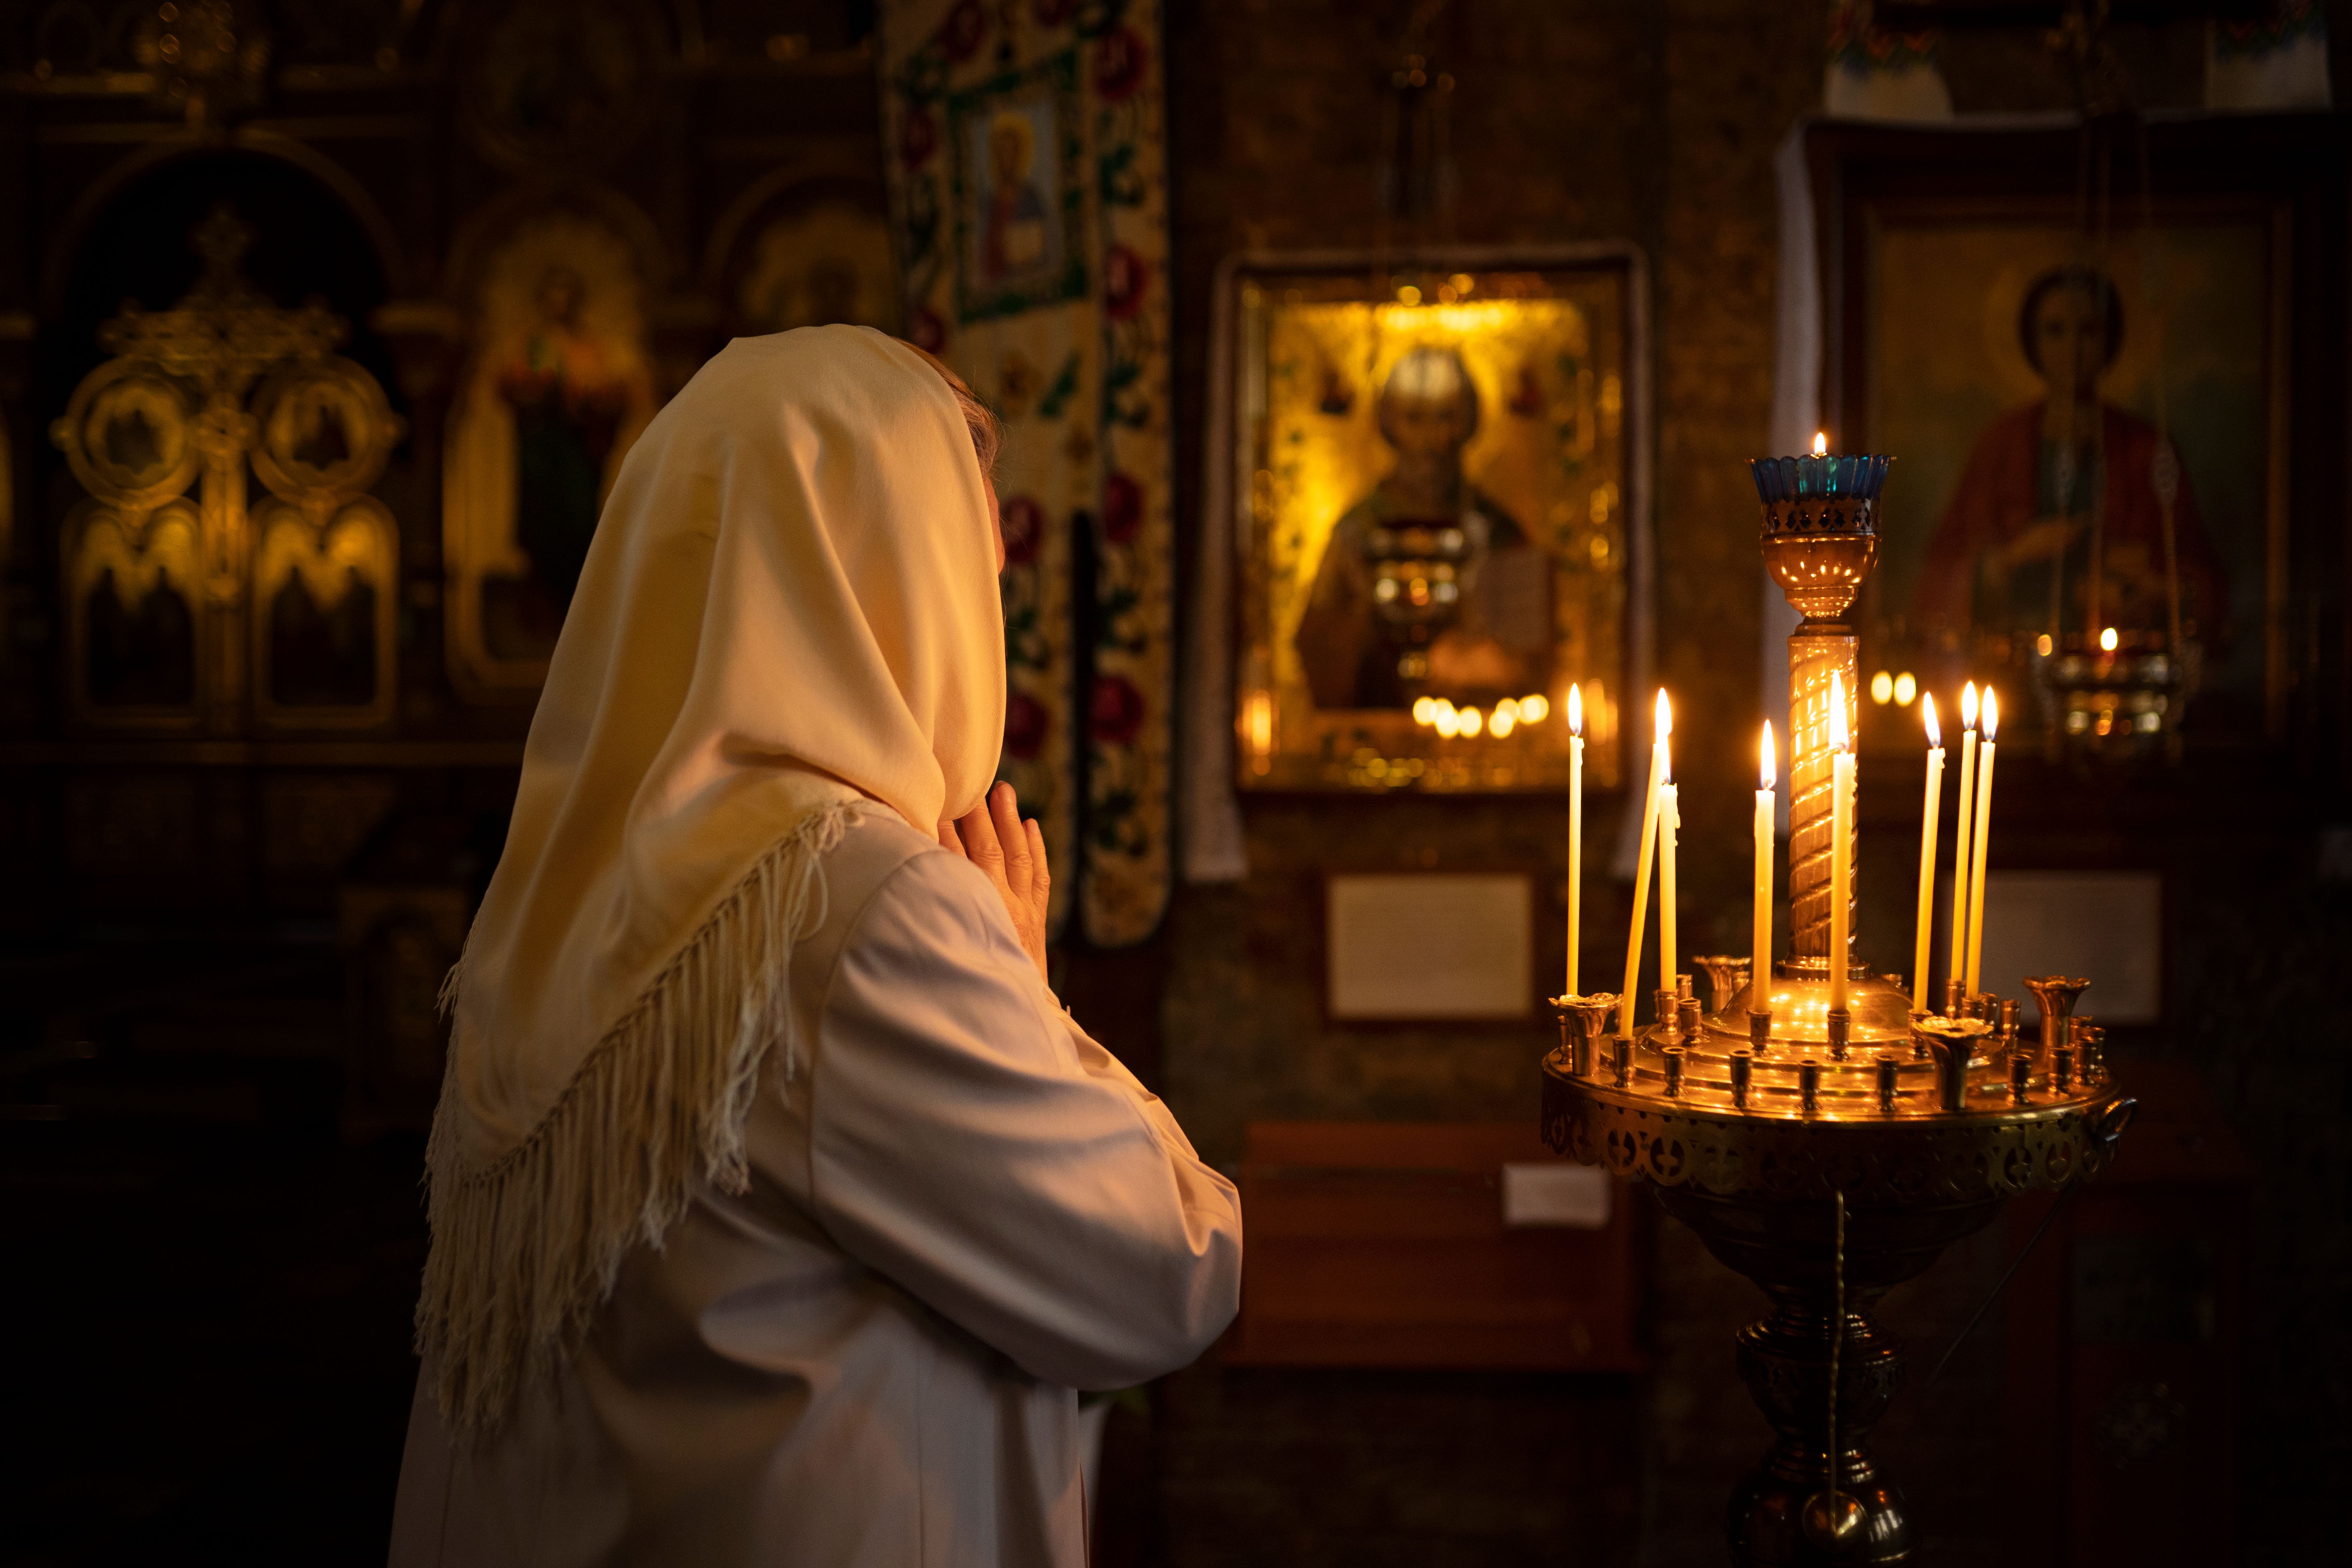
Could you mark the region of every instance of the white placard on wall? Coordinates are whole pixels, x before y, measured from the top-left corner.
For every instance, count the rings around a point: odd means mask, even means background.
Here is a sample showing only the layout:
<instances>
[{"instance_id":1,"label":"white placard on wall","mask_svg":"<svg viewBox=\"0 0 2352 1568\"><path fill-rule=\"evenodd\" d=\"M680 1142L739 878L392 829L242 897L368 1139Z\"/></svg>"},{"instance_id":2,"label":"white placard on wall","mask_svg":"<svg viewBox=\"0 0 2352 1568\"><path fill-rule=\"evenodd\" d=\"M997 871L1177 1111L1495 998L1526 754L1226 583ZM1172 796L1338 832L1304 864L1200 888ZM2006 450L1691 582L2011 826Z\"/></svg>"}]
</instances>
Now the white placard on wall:
<instances>
[{"instance_id":1,"label":"white placard on wall","mask_svg":"<svg viewBox=\"0 0 2352 1568\"><path fill-rule=\"evenodd\" d=\"M1328 1006L1332 1018L1348 1020L1494 1020L1527 1017L1532 1013L1532 882L1522 874L1333 875L1327 883Z\"/></svg>"},{"instance_id":2,"label":"white placard on wall","mask_svg":"<svg viewBox=\"0 0 2352 1568\"><path fill-rule=\"evenodd\" d=\"M2156 872L1993 871L1987 874L1980 984L1985 991L2020 1000L2025 1019L2035 1016L2031 996L2022 983L2024 976L2063 973L2091 980L2075 1010L2106 1024L2156 1023L2161 1014L2161 878Z\"/></svg>"},{"instance_id":3,"label":"white placard on wall","mask_svg":"<svg viewBox=\"0 0 2352 1568\"><path fill-rule=\"evenodd\" d=\"M1537 1226L1600 1229L1610 1220L1612 1181L1602 1169L1571 1163L1508 1163L1502 1166L1502 1193L1505 1226L1515 1228Z\"/></svg>"}]
</instances>

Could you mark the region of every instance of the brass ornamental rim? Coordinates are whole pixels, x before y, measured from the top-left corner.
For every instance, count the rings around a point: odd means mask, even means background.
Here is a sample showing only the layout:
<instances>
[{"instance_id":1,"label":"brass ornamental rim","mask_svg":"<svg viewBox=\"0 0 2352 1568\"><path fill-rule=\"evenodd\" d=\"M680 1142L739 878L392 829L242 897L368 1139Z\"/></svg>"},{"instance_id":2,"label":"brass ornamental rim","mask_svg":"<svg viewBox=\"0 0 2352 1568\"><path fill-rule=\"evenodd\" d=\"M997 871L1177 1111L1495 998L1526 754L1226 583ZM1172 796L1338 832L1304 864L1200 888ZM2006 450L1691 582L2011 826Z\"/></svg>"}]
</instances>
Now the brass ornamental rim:
<instances>
[{"instance_id":1,"label":"brass ornamental rim","mask_svg":"<svg viewBox=\"0 0 2352 1568\"><path fill-rule=\"evenodd\" d=\"M1900 1114L1809 1114L1752 1103L1745 1109L1699 1100L1668 1100L1649 1088L1619 1088L1577 1076L1558 1049L1545 1057L1545 1074L1574 1092L1616 1110L1737 1129L1804 1130L1811 1136L1885 1136L1906 1131L2048 1124L2093 1114L2131 1098L2113 1078L2102 1080L2092 1092L2022 1107L2006 1101L1960 1112L1937 1110ZM1856 1056L1843 1063L1813 1058L1825 1076L1832 1072L1871 1089L1838 1087L1835 1098L1857 1107L1875 1103L1875 1061ZM1801 1065L1793 1060L1766 1064L1787 1068Z\"/></svg>"},{"instance_id":2,"label":"brass ornamental rim","mask_svg":"<svg viewBox=\"0 0 2352 1568\"><path fill-rule=\"evenodd\" d=\"M2137 1103L2110 1081L2096 1096L2032 1109L1883 1118L1776 1115L1670 1100L1646 1093L1614 1090L1563 1072L1557 1058L1547 1058L1542 1132L1551 1148L1618 1176L1748 1203L1815 1203L1841 1194L1857 1211L1914 1210L1924 1205L1975 1203L2065 1186L2098 1175L2110 1163Z\"/></svg>"}]
</instances>

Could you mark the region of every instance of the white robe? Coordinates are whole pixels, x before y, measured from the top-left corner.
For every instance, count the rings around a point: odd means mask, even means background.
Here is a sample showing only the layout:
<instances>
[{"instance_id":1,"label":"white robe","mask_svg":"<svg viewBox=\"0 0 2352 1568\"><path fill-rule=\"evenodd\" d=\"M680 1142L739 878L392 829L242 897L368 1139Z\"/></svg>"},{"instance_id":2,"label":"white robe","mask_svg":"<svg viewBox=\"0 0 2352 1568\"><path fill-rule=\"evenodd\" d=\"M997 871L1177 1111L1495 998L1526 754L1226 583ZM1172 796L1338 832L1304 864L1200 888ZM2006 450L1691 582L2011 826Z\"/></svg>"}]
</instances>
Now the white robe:
<instances>
[{"instance_id":1,"label":"white robe","mask_svg":"<svg viewBox=\"0 0 2352 1568\"><path fill-rule=\"evenodd\" d=\"M878 806L866 807L826 859L827 914L791 960L793 1052L774 1051L748 1126L751 1190L737 1197L698 1184L689 1211L656 1248L631 1253L584 1350L496 1437L475 1451L455 1451L424 1380L412 1417L394 1521L392 1568L584 1568L588 1565L1082 1568L1086 1525L1074 1390L1129 1386L1189 1363L1237 1310L1242 1229L1234 1185L1200 1162L1168 1110L1060 1009L1022 950L999 897L978 870Z\"/></svg>"}]
</instances>

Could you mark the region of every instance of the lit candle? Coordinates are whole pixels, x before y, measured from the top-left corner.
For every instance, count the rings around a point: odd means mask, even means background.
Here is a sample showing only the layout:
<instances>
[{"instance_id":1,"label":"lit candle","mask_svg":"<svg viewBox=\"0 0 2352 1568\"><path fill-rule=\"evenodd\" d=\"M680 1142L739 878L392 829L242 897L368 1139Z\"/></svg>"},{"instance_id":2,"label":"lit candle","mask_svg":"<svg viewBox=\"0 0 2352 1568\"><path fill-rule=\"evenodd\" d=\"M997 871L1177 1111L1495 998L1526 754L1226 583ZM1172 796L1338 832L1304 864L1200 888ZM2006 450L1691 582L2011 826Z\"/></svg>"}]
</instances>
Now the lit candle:
<instances>
[{"instance_id":1,"label":"lit candle","mask_svg":"<svg viewBox=\"0 0 2352 1568\"><path fill-rule=\"evenodd\" d=\"M1831 928L1829 955L1830 1010L1834 1013L1847 1011L1850 954L1851 824L1853 763L1842 675L1832 670L1830 719L1833 764L1832 839Z\"/></svg>"},{"instance_id":2,"label":"lit candle","mask_svg":"<svg viewBox=\"0 0 2352 1568\"><path fill-rule=\"evenodd\" d=\"M1672 719L1668 695L1661 688L1655 703L1655 731L1634 886L1624 981L1618 1010L1618 1038L1629 1038L1633 1036L1633 1012L1643 938L1646 924L1648 890L1657 835L1661 791L1669 771L1668 750Z\"/></svg>"},{"instance_id":3,"label":"lit candle","mask_svg":"<svg viewBox=\"0 0 2352 1568\"><path fill-rule=\"evenodd\" d=\"M1966 931L1969 905L1969 837L1972 822L1979 705L1977 689L1972 680L1964 686L1960 706L1963 726L1956 836L1948 978L1964 978L1966 970Z\"/></svg>"},{"instance_id":4,"label":"lit candle","mask_svg":"<svg viewBox=\"0 0 2352 1568\"><path fill-rule=\"evenodd\" d=\"M1773 885L1773 850L1777 762L1772 729L1768 719L1763 724L1759 747L1759 785L1755 798L1752 942L1750 1009L1761 1011L1769 1006L1772 943L1771 913Z\"/></svg>"},{"instance_id":5,"label":"lit candle","mask_svg":"<svg viewBox=\"0 0 2352 1568\"><path fill-rule=\"evenodd\" d=\"M1665 757L1666 781L1660 786L1657 831L1658 838L1660 915L1660 988L1672 988L1676 983L1678 946L1676 852L1678 826L1678 788L1672 781L1670 751Z\"/></svg>"},{"instance_id":6,"label":"lit candle","mask_svg":"<svg viewBox=\"0 0 2352 1568\"><path fill-rule=\"evenodd\" d=\"M1582 817L1583 716L1579 686L1571 685L1567 699L1568 722L1570 732L1570 837L1568 874L1565 995L1578 995L1580 931L1580 889Z\"/></svg>"},{"instance_id":7,"label":"lit candle","mask_svg":"<svg viewBox=\"0 0 2352 1568\"><path fill-rule=\"evenodd\" d=\"M1932 694L1922 697L1923 721L1928 741L1917 889L1913 1010L1919 1012L1934 1011L1930 1000L1930 952L1933 917L1932 900L1937 854L1940 787L1945 754Z\"/></svg>"},{"instance_id":8,"label":"lit candle","mask_svg":"<svg viewBox=\"0 0 2352 1568\"><path fill-rule=\"evenodd\" d=\"M1983 698L1982 737L1979 746L1979 763L1976 798L1965 990L1973 996L1979 991L1988 840L1998 718L1998 700L1989 687Z\"/></svg>"}]
</instances>

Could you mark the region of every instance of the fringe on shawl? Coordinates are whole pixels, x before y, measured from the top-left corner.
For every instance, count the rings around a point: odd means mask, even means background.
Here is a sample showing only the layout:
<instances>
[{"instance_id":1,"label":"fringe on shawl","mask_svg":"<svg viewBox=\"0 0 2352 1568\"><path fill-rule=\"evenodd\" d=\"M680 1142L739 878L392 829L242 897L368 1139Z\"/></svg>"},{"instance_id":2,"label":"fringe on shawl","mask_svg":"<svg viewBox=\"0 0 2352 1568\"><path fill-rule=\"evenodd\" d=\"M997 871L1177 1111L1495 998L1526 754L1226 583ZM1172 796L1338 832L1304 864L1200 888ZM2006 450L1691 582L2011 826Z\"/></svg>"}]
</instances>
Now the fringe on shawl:
<instances>
[{"instance_id":1,"label":"fringe on shawl","mask_svg":"<svg viewBox=\"0 0 2352 1568\"><path fill-rule=\"evenodd\" d=\"M786 980L792 950L824 919L824 855L838 843L855 803L830 804L798 826L754 866L586 1058L575 1077L526 1141L488 1166L468 1170L460 1162L454 1047L427 1152L431 1244L415 1321L416 1351L437 1373L436 1403L459 1442L491 1433L507 1420L530 1384L575 1350L614 1285L622 1258L638 1242L656 1243L686 1209L690 1181L699 1173L730 1193L749 1185L743 1131L767 1051L785 1026ZM463 956L444 986L444 1007L453 1004L467 967ZM799 1065L785 1044L787 1082Z\"/></svg>"}]
</instances>

